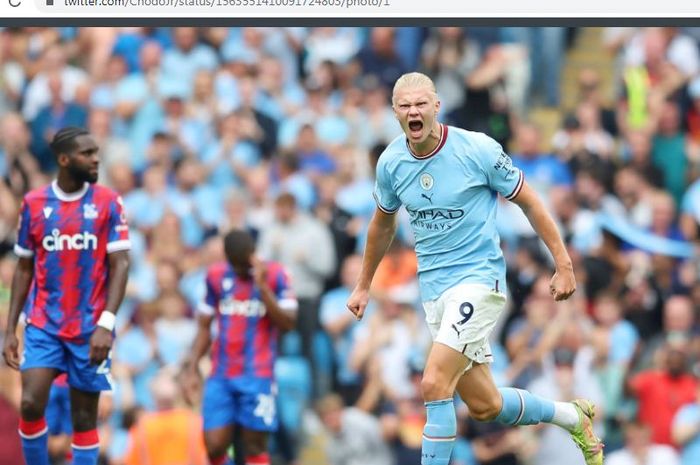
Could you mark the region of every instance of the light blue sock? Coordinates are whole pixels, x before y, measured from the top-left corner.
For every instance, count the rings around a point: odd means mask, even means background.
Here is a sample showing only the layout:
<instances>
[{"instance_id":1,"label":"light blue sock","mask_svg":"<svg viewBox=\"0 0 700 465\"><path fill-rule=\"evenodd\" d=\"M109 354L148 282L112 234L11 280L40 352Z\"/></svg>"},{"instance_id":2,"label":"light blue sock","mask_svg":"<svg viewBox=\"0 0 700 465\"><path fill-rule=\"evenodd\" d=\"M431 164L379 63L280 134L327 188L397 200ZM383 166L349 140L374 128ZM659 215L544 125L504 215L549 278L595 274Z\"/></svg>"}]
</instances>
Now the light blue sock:
<instances>
[{"instance_id":1,"label":"light blue sock","mask_svg":"<svg viewBox=\"0 0 700 465\"><path fill-rule=\"evenodd\" d=\"M448 465L450 460L451 454L456 438L456 415L453 398L436 401L430 401L425 403L427 415L427 419L423 432L421 465Z\"/></svg>"},{"instance_id":2,"label":"light blue sock","mask_svg":"<svg viewBox=\"0 0 700 465\"><path fill-rule=\"evenodd\" d=\"M501 412L495 419L496 422L512 425L530 425L542 422L551 423L554 413L555 407L554 402L532 394L525 390L510 388L498 388L503 400Z\"/></svg>"}]
</instances>

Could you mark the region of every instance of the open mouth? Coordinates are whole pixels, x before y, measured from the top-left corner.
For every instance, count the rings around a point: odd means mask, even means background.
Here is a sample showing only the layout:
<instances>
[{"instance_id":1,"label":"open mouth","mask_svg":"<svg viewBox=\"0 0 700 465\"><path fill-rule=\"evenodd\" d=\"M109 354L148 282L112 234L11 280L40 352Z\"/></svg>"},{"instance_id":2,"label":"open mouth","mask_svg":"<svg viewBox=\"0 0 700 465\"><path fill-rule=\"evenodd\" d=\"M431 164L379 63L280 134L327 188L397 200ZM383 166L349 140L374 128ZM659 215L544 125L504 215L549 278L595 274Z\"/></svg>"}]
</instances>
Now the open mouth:
<instances>
[{"instance_id":1,"label":"open mouth","mask_svg":"<svg viewBox=\"0 0 700 465\"><path fill-rule=\"evenodd\" d=\"M419 136L423 128L423 123L420 121L411 121L408 123L408 127L413 136Z\"/></svg>"}]
</instances>

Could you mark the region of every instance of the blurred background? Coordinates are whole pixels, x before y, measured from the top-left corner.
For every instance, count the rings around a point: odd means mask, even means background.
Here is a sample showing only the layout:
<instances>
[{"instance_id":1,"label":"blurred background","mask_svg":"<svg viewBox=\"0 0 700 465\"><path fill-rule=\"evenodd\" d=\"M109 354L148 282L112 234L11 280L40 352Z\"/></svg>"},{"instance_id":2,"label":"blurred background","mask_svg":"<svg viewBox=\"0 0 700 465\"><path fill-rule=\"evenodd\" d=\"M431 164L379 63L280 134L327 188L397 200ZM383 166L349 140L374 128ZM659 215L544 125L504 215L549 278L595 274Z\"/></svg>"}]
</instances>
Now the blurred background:
<instances>
[{"instance_id":1,"label":"blurred background","mask_svg":"<svg viewBox=\"0 0 700 465\"><path fill-rule=\"evenodd\" d=\"M611 28L509 27L247 28L5 28L0 31L0 334L3 338L15 259L12 250L20 200L27 191L49 182L57 167L47 145L57 129L67 125L86 126L99 141L102 157L100 181L122 194L131 227L132 263L127 295L118 316L118 334L113 353L114 393L103 396L100 411L101 459L105 465L145 464L129 445L138 442L144 450L164 448L167 437L198 424L198 406L184 404L176 374L196 332L194 309L204 293L204 269L223 258L220 234L235 226L254 233L261 256L285 264L300 302L299 328L283 337L276 370L281 428L271 441L276 465L419 464L424 410L418 386L429 340L416 283L416 262L407 215L400 210L398 236L376 274L370 311L360 323L344 307L360 268L366 226L373 212L373 168L384 146L401 133L390 106L391 86L402 73L419 69L434 78L442 104L440 121L489 134L505 147L552 212L570 249L579 285L572 300L555 304L547 291L553 262L518 208L502 200L497 223L508 264L509 309L493 337L495 381L561 400L587 396L599 405L596 428L606 442L607 464L700 464L700 332L700 263L696 252L700 216L700 28ZM459 404L459 436L452 465L552 465L584 463L568 435L552 426L516 428L472 422ZM0 463L22 464L17 432L18 374L0 364ZM173 410L187 412L178 424L148 421ZM159 434L146 435L146 423Z\"/></svg>"}]
</instances>

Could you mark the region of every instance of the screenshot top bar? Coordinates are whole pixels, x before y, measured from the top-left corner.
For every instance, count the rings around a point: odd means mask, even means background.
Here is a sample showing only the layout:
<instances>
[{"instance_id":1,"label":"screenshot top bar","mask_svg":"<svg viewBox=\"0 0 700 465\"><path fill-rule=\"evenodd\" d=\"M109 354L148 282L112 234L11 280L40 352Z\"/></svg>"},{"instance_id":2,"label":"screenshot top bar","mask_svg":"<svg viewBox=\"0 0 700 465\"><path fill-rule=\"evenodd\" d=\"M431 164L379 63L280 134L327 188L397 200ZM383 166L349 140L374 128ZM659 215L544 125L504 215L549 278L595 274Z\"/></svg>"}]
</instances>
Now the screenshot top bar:
<instances>
[{"instance_id":1,"label":"screenshot top bar","mask_svg":"<svg viewBox=\"0 0 700 465\"><path fill-rule=\"evenodd\" d=\"M433 18L584 18L700 18L700 2L690 2L686 0L667 0L663 2L640 2L636 0L587 0L585 4L564 2L552 0L533 0L526 2L514 0L497 0L485 2L477 2L450 0L0 0L0 18L126 18L130 17L177 18L410 18L418 19Z\"/></svg>"}]
</instances>

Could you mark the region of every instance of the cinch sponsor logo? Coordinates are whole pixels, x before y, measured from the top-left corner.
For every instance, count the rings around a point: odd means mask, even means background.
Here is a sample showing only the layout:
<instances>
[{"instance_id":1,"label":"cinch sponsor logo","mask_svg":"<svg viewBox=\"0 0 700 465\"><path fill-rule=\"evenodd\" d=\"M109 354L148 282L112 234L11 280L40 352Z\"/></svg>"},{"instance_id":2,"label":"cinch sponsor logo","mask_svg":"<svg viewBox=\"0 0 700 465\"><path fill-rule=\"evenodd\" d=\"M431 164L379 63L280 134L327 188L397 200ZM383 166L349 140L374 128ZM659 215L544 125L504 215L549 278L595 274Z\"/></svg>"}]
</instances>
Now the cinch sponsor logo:
<instances>
[{"instance_id":1,"label":"cinch sponsor logo","mask_svg":"<svg viewBox=\"0 0 700 465\"><path fill-rule=\"evenodd\" d=\"M44 249L50 252L68 250L97 250L98 239L97 236L86 231L72 235L64 234L60 234L59 229L53 229L51 235L45 236L42 240L42 245Z\"/></svg>"},{"instance_id":2,"label":"cinch sponsor logo","mask_svg":"<svg viewBox=\"0 0 700 465\"><path fill-rule=\"evenodd\" d=\"M234 315L239 315L247 317L263 317L266 313L266 309L262 302L255 300L247 300L245 301L235 300L228 298L220 301L219 308L220 314L229 316Z\"/></svg>"}]
</instances>

